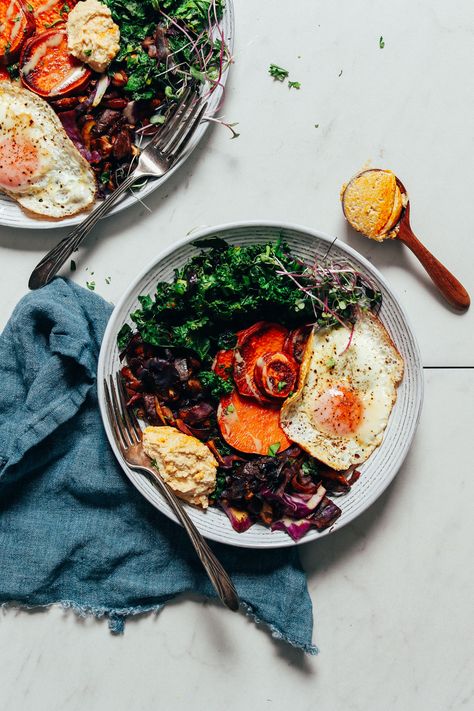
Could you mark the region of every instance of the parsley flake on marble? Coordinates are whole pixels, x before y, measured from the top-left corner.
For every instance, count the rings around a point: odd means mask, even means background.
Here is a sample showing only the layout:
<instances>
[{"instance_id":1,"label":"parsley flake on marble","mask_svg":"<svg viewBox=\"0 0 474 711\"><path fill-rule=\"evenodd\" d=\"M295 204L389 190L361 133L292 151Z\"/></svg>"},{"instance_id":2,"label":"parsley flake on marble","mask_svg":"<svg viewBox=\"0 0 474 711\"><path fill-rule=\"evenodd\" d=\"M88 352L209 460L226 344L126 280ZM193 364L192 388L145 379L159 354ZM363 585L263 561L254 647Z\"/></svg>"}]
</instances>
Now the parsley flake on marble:
<instances>
[{"instance_id":1,"label":"parsley flake on marble","mask_svg":"<svg viewBox=\"0 0 474 711\"><path fill-rule=\"evenodd\" d=\"M269 68L269 74L276 80L282 82L289 76L289 71L277 65L272 63Z\"/></svg>"}]
</instances>

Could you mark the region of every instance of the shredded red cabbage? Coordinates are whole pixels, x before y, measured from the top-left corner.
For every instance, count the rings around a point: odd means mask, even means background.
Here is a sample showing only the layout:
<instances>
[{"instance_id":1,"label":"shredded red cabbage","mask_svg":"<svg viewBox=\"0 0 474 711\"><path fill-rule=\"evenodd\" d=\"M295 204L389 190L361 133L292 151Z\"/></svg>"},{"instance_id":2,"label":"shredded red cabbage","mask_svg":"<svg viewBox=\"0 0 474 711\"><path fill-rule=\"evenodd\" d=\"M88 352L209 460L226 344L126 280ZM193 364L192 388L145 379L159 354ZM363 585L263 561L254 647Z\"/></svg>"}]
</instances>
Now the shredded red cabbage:
<instances>
[{"instance_id":1,"label":"shredded red cabbage","mask_svg":"<svg viewBox=\"0 0 474 711\"><path fill-rule=\"evenodd\" d=\"M59 112L58 116L68 136L81 154L90 164L98 164L103 159L98 151L90 151L85 146L77 122L77 112L74 110Z\"/></svg>"}]
</instances>

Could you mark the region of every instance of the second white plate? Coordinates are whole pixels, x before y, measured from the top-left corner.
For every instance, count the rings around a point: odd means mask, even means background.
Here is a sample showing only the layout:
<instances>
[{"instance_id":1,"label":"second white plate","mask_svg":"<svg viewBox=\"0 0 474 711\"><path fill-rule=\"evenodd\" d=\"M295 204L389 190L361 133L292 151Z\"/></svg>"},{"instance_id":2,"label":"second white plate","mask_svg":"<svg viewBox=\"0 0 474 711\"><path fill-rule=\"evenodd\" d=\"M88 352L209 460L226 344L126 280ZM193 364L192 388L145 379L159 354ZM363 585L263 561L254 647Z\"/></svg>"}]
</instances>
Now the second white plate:
<instances>
[{"instance_id":1,"label":"second white plate","mask_svg":"<svg viewBox=\"0 0 474 711\"><path fill-rule=\"evenodd\" d=\"M24 212L16 202L5 195L0 194L0 225L8 226L16 228L41 229L49 229L74 226L83 221L87 213L83 213L63 220L51 220L44 218L35 218ZM204 121L196 131L182 157L170 171L159 180L150 180L141 188L135 190L133 195L129 191L106 216L116 214L142 200L165 183L183 164L201 141L209 127L210 123ZM224 12L221 23L221 27L229 50L232 55L234 40L234 17L233 0L226 0ZM221 87L217 88L209 98L206 115L213 116L221 104L229 67L224 72L221 79Z\"/></svg>"}]
</instances>

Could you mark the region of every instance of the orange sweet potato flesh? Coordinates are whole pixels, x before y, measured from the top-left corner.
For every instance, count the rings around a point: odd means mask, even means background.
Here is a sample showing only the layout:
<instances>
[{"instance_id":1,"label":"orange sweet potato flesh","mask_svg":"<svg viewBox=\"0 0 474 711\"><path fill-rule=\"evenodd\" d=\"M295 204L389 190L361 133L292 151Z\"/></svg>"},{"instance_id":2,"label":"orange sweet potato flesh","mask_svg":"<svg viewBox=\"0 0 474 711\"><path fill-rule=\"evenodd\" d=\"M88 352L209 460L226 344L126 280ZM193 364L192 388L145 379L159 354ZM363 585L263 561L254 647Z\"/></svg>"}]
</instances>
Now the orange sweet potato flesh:
<instances>
[{"instance_id":1,"label":"orange sweet potato flesh","mask_svg":"<svg viewBox=\"0 0 474 711\"><path fill-rule=\"evenodd\" d=\"M237 343L235 354L233 375L238 390L241 395L254 398L260 402L268 402L271 400L258 387L254 377L254 370L257 362L264 354L281 352L289 331L278 323L258 322L251 327L237 334Z\"/></svg>"},{"instance_id":2,"label":"orange sweet potato flesh","mask_svg":"<svg viewBox=\"0 0 474 711\"><path fill-rule=\"evenodd\" d=\"M267 455L272 447L273 453L283 451L291 445L291 441L287 437L280 425L280 410L278 406L264 404L240 395L235 389L233 392L221 399L217 414L218 423L223 438L230 446L241 452L254 454Z\"/></svg>"},{"instance_id":3,"label":"orange sweet potato flesh","mask_svg":"<svg viewBox=\"0 0 474 711\"><path fill-rule=\"evenodd\" d=\"M234 361L234 350L219 350L216 355L212 367L212 369L214 372L225 380L229 379L231 375Z\"/></svg>"},{"instance_id":4,"label":"orange sweet potato flesh","mask_svg":"<svg viewBox=\"0 0 474 711\"><path fill-rule=\"evenodd\" d=\"M254 373L255 381L260 390L270 397L277 398L284 398L288 397L289 393L295 389L295 384L298 374L298 369L297 364L283 353L267 353L259 358L255 366Z\"/></svg>"},{"instance_id":5,"label":"orange sweet potato flesh","mask_svg":"<svg viewBox=\"0 0 474 711\"><path fill-rule=\"evenodd\" d=\"M28 10L22 0L0 0L0 64L7 65L16 61L20 55L21 49L25 41L35 30L35 24L33 15Z\"/></svg>"},{"instance_id":6,"label":"orange sweet potato flesh","mask_svg":"<svg viewBox=\"0 0 474 711\"><path fill-rule=\"evenodd\" d=\"M67 43L66 31L53 29L35 36L26 41L21 54L20 63L20 76L23 84L29 89L40 96L49 97L66 96L82 89L88 82L91 76L91 70L69 53Z\"/></svg>"},{"instance_id":7,"label":"orange sweet potato flesh","mask_svg":"<svg viewBox=\"0 0 474 711\"><path fill-rule=\"evenodd\" d=\"M31 7L34 15L37 29L37 34L53 27L57 28L67 21L67 17L70 10L77 4L77 0L59 0L50 6L50 3L45 0L28 0L28 6ZM40 10L46 8L42 11Z\"/></svg>"}]
</instances>

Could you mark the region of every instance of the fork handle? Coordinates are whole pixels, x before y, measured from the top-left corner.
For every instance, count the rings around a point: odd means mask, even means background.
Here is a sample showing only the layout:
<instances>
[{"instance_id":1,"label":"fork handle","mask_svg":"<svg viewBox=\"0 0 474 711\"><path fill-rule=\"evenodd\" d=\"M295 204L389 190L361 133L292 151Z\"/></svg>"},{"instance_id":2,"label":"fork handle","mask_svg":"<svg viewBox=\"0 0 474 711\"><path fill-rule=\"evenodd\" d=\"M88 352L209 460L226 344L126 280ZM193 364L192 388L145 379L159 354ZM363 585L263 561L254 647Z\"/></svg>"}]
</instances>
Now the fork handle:
<instances>
[{"instance_id":1,"label":"fork handle","mask_svg":"<svg viewBox=\"0 0 474 711\"><path fill-rule=\"evenodd\" d=\"M185 529L198 556L202 563L211 582L223 604L233 611L239 610L239 599L235 588L229 576L191 520L179 499L162 480L160 476L152 469L144 467L137 467L151 475L170 507Z\"/></svg>"},{"instance_id":2,"label":"fork handle","mask_svg":"<svg viewBox=\"0 0 474 711\"><path fill-rule=\"evenodd\" d=\"M135 170L131 175L126 178L117 188L90 213L86 219L82 222L41 260L32 273L29 282L29 288L33 290L38 289L48 284L57 273L69 257L79 246L101 217L108 213L119 197L138 179L144 176Z\"/></svg>"}]
</instances>

